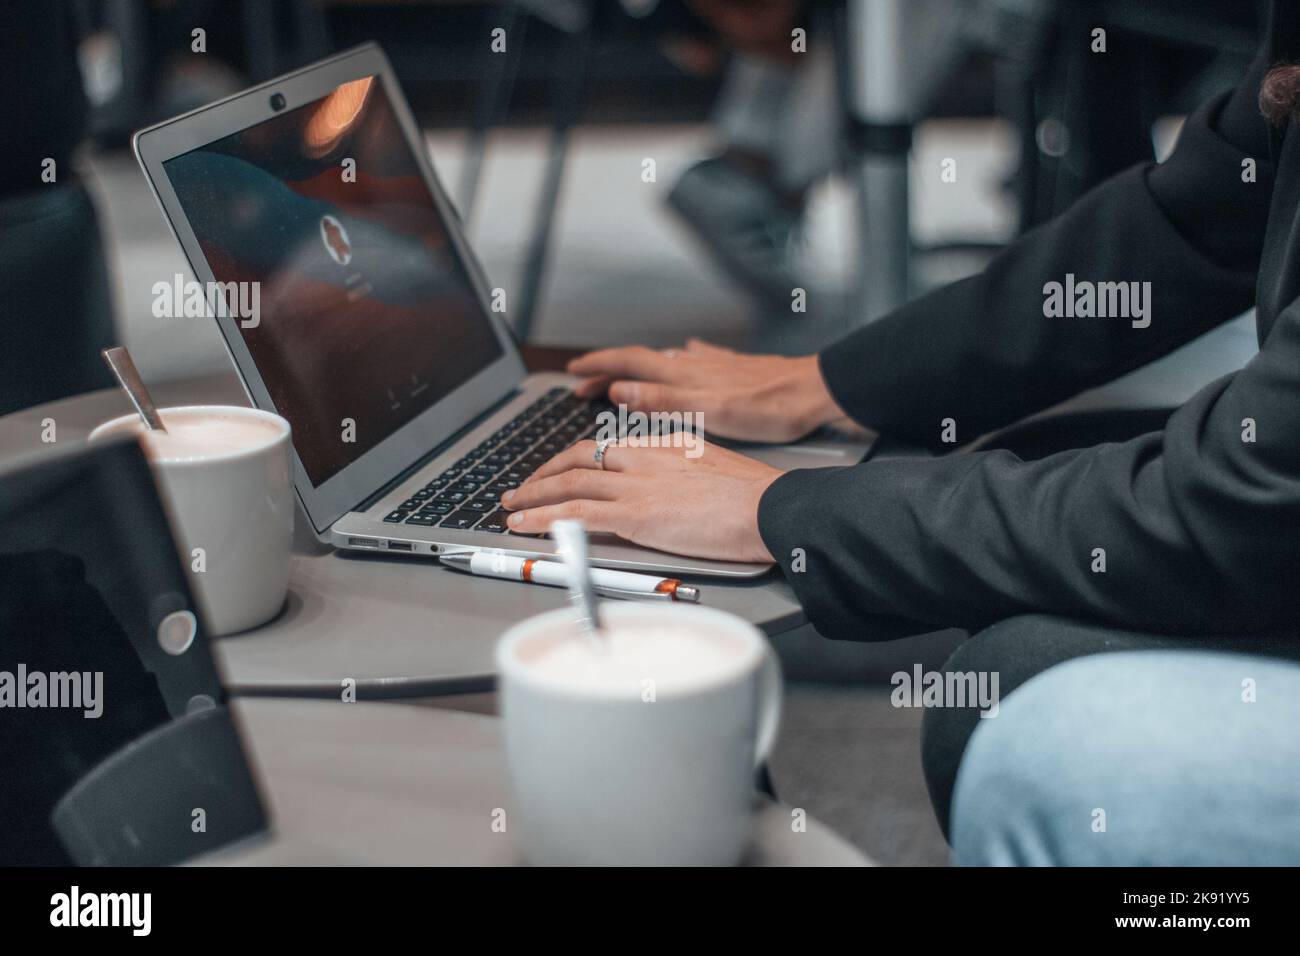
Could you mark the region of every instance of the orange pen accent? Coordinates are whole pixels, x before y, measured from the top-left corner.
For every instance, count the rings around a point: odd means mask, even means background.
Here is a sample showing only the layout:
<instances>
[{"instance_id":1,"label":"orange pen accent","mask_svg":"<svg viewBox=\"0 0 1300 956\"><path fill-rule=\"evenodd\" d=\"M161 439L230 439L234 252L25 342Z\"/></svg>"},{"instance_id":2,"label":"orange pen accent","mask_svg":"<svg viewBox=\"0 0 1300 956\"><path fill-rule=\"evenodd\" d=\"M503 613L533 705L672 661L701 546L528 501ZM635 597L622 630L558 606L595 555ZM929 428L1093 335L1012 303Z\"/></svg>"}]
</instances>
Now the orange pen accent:
<instances>
[{"instance_id":1,"label":"orange pen accent","mask_svg":"<svg viewBox=\"0 0 1300 956\"><path fill-rule=\"evenodd\" d=\"M532 572L536 559L527 559L524 563L521 569L520 576L522 581L531 583L532 579Z\"/></svg>"},{"instance_id":2,"label":"orange pen accent","mask_svg":"<svg viewBox=\"0 0 1300 956\"><path fill-rule=\"evenodd\" d=\"M656 587L657 592L670 594L675 601L677 588L681 585L681 581L674 579L666 579L658 583Z\"/></svg>"}]
</instances>

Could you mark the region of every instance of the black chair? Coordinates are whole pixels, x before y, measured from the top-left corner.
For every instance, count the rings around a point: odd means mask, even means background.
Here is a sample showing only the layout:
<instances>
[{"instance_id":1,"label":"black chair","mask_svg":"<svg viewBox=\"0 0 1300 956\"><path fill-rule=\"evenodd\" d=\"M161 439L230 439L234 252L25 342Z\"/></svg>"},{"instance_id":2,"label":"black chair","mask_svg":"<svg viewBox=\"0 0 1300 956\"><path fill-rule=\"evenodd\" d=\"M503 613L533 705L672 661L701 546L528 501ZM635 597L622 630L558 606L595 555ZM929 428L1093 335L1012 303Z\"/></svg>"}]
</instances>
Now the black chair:
<instances>
[{"instance_id":1,"label":"black chair","mask_svg":"<svg viewBox=\"0 0 1300 956\"><path fill-rule=\"evenodd\" d=\"M29 706L0 709L0 767L21 767L0 785L0 865L96 863L155 865L174 863L265 829L265 816L230 716L214 661L196 617L183 568L144 455L134 440L124 440L42 456L0 472L0 671ZM47 690L42 700L16 684L18 675L42 674ZM51 706L56 680L79 706Z\"/></svg>"},{"instance_id":2,"label":"black chair","mask_svg":"<svg viewBox=\"0 0 1300 956\"><path fill-rule=\"evenodd\" d=\"M261 802L246 765L237 730L226 707L211 706L165 724L116 751L85 776L57 803L52 814L53 826L73 862L79 865L168 865L216 850L263 830L265 821Z\"/></svg>"}]
</instances>

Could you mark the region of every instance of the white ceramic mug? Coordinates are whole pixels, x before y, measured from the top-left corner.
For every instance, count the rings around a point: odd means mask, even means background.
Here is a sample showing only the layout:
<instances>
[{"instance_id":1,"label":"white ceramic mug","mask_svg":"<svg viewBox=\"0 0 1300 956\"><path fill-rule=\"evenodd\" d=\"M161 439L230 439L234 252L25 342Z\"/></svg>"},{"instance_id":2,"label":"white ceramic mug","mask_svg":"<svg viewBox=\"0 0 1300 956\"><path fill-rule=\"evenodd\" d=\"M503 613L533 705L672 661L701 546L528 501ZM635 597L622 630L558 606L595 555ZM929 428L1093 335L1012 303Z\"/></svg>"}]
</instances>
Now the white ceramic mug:
<instances>
[{"instance_id":1,"label":"white ceramic mug","mask_svg":"<svg viewBox=\"0 0 1300 956\"><path fill-rule=\"evenodd\" d=\"M646 626L721 637L735 650L735 660L710 679L659 691L651 702L639 693L609 694L576 680L570 685L550 674L541 679L530 663L557 640L574 639L574 612L567 608L534 617L511 628L501 639L496 652L507 758L515 802L506 823L528 862L543 865L733 865L741 860L751 837L755 806L755 769L765 761L774 742L780 715L782 682L778 660L765 638L750 624L725 612L689 604L606 603L602 605L604 626L612 632L623 625Z\"/></svg>"},{"instance_id":2,"label":"white ceramic mug","mask_svg":"<svg viewBox=\"0 0 1300 956\"><path fill-rule=\"evenodd\" d=\"M231 406L187 406L159 409L164 422L191 417L213 417L225 420L255 420L270 426L267 441L181 459L151 454L150 461L193 592L210 634L224 635L252 628L274 617L283 605L287 590L294 515L289 423L279 415L256 409ZM139 433L144 429L138 415L132 414L105 422L90 432L90 442L121 433Z\"/></svg>"}]
</instances>

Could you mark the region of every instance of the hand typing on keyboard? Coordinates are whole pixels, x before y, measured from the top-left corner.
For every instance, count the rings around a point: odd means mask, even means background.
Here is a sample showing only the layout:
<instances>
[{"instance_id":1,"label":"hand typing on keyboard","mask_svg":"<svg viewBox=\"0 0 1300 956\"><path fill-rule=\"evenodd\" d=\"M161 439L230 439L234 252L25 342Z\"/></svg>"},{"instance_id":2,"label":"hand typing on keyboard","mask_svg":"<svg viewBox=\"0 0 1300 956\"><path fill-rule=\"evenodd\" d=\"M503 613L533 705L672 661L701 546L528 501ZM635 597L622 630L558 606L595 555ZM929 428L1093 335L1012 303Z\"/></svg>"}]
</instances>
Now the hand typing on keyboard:
<instances>
[{"instance_id":1,"label":"hand typing on keyboard","mask_svg":"<svg viewBox=\"0 0 1300 956\"><path fill-rule=\"evenodd\" d=\"M706 443L699 457L688 457L680 447L619 443L606 447L603 470L596 460L596 441L583 440L553 456L517 488L506 491L500 501L510 511L508 525L512 533L543 533L555 519L580 518L590 531L612 533L638 544L680 554L720 560L767 562L773 561L758 531L758 504L764 492L784 472L720 446Z\"/></svg>"},{"instance_id":2,"label":"hand typing on keyboard","mask_svg":"<svg viewBox=\"0 0 1300 956\"><path fill-rule=\"evenodd\" d=\"M791 442L825 425L852 432L862 432L837 405L823 380L816 355L796 357L742 354L692 338L681 349L658 350L637 346L597 350L570 361L566 370L585 379L576 390L579 395L608 394L610 402L624 404L630 412L692 412L704 418L710 433L720 437L771 443Z\"/></svg>"},{"instance_id":3,"label":"hand typing on keyboard","mask_svg":"<svg viewBox=\"0 0 1300 956\"><path fill-rule=\"evenodd\" d=\"M569 389L554 388L385 516L385 522L496 534L507 532L507 512L499 507L503 494L520 486L534 471L564 449L597 432L597 415L611 408L606 402L579 397Z\"/></svg>"}]
</instances>

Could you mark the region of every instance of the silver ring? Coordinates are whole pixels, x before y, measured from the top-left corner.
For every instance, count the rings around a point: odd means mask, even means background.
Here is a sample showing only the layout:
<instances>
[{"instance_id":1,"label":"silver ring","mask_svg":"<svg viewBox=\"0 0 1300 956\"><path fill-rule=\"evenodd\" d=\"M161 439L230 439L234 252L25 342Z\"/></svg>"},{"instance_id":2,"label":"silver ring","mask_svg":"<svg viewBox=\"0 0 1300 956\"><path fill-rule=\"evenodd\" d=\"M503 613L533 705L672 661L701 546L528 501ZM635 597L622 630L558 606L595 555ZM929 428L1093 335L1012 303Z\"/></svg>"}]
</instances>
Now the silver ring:
<instances>
[{"instance_id":1,"label":"silver ring","mask_svg":"<svg viewBox=\"0 0 1300 956\"><path fill-rule=\"evenodd\" d=\"M608 447L616 441L612 438L605 438L597 442L594 454L594 461L601 471L605 470L605 456Z\"/></svg>"}]
</instances>

